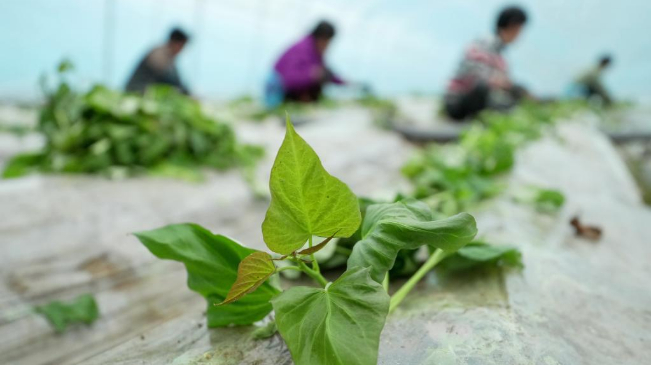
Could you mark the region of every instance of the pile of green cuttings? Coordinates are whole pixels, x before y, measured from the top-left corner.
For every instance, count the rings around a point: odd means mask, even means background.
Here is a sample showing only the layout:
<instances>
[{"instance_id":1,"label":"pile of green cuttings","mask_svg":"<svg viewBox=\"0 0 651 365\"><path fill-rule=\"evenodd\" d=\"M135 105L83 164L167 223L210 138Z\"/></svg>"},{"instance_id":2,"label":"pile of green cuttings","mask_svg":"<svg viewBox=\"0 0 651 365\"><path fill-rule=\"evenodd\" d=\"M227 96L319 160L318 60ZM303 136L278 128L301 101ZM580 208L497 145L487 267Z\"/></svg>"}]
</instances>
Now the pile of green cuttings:
<instances>
[{"instance_id":1,"label":"pile of green cuttings","mask_svg":"<svg viewBox=\"0 0 651 365\"><path fill-rule=\"evenodd\" d=\"M504 187L500 178L513 169L517 149L541 137L544 131L549 129L559 120L579 111L587 109L585 103L580 101L566 101L546 104L526 103L508 113L484 112L472 126L461 134L458 146L443 146L433 144L419 152L403 168L403 173L414 185L413 198L425 201L436 211L446 216L473 209L474 206L500 193ZM556 192L539 190L541 197L534 197L532 203L545 205L549 202L552 209L558 206L562 199Z\"/></svg>"},{"instance_id":2,"label":"pile of green cuttings","mask_svg":"<svg viewBox=\"0 0 651 365\"><path fill-rule=\"evenodd\" d=\"M251 166L263 155L261 147L239 144L233 130L229 125L214 120L204 114L198 102L167 86L152 86L144 95L126 94L97 85L86 93L76 92L65 80L65 69L59 74L60 82L56 90L46 91L47 101L41 111L37 130L45 137L45 145L40 152L15 156L8 164L3 172L3 177L15 177L34 172L107 174L110 178L145 173L193 179L203 166L220 170L241 166Z\"/></svg>"}]
</instances>

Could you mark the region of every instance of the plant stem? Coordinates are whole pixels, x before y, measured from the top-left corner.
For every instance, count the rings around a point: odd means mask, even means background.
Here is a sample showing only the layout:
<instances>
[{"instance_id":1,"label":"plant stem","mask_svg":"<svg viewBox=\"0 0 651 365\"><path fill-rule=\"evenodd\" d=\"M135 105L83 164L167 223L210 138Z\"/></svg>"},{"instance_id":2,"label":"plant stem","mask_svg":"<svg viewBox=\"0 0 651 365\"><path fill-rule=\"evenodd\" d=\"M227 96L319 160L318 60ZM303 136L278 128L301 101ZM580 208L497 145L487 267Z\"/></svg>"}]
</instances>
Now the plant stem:
<instances>
[{"instance_id":1,"label":"plant stem","mask_svg":"<svg viewBox=\"0 0 651 365\"><path fill-rule=\"evenodd\" d=\"M309 268L306 264L299 260L297 262L298 264L300 269L324 287L328 284L327 280L318 272Z\"/></svg>"},{"instance_id":2,"label":"plant stem","mask_svg":"<svg viewBox=\"0 0 651 365\"><path fill-rule=\"evenodd\" d=\"M352 254L352 250L344 247L338 246L335 248L335 252L348 256L349 256Z\"/></svg>"},{"instance_id":3,"label":"plant stem","mask_svg":"<svg viewBox=\"0 0 651 365\"><path fill-rule=\"evenodd\" d=\"M388 292L389 290L389 272L387 272L383 281L383 283L382 283L385 290L386 291Z\"/></svg>"},{"instance_id":4,"label":"plant stem","mask_svg":"<svg viewBox=\"0 0 651 365\"><path fill-rule=\"evenodd\" d=\"M320 269L317 261L314 254L311 254L312 265L312 269L318 273L320 272ZM313 244L313 239L311 235L309 238L309 248L312 248Z\"/></svg>"},{"instance_id":5,"label":"plant stem","mask_svg":"<svg viewBox=\"0 0 651 365\"><path fill-rule=\"evenodd\" d=\"M280 272L286 270L304 271L302 269L296 266L284 266L279 268L278 269L277 267L276 272Z\"/></svg>"},{"instance_id":6,"label":"plant stem","mask_svg":"<svg viewBox=\"0 0 651 365\"><path fill-rule=\"evenodd\" d=\"M389 312L390 313L398 306L421 279L441 261L446 257L446 253L442 249L437 249L423 265L419 269L391 298Z\"/></svg>"}]
</instances>

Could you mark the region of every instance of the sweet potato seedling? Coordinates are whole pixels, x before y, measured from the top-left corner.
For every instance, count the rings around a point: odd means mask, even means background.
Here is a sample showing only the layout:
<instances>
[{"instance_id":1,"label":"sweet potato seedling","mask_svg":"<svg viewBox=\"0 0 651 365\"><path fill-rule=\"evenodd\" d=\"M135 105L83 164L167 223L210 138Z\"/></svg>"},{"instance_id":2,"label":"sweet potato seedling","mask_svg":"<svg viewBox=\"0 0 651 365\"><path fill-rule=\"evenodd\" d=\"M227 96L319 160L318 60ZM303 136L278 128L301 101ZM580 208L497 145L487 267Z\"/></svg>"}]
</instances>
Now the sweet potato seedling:
<instances>
[{"instance_id":1,"label":"sweet potato seedling","mask_svg":"<svg viewBox=\"0 0 651 365\"><path fill-rule=\"evenodd\" d=\"M382 284L400 251L428 246L435 251L433 258L443 257L465 246L477 235L474 217L464 212L440 221L426 204L415 200L369 205L363 220L357 198L348 186L325 170L315 152L296 132L288 118L286 134L273 166L270 179L271 202L262 225L263 238L270 252L251 250L224 236L215 235L199 226L191 224L174 225L136 234L143 244L158 258L176 260L184 263L188 272L188 287L204 296L208 303L207 318L210 327L251 324L262 319L274 309L276 326L297 365L371 365L377 363L380 334L390 309L400 302L390 298ZM322 274L314 255L334 238L351 236L357 233L359 238L348 261L346 271L333 282L329 282ZM282 292L274 282L275 274L285 270L301 271L313 279L318 286L297 286ZM262 337L274 332L273 325L268 325L255 336ZM413 288L413 284L398 291L403 298ZM280 261L289 263L279 267L275 264ZM321 237L321 242L315 242L313 237Z\"/></svg>"}]
</instances>

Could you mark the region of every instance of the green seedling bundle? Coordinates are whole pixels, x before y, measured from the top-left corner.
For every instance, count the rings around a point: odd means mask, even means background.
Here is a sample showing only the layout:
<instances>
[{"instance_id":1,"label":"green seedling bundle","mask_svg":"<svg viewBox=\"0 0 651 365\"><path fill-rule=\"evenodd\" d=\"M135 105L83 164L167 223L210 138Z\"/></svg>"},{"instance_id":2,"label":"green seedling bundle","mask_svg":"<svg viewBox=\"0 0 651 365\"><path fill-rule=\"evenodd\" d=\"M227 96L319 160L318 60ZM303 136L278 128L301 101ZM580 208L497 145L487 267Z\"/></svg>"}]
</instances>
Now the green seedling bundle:
<instances>
[{"instance_id":1,"label":"green seedling bundle","mask_svg":"<svg viewBox=\"0 0 651 365\"><path fill-rule=\"evenodd\" d=\"M203 112L199 103L170 87L162 85L150 87L144 95L129 94L111 90L101 85L96 85L87 92L75 91L67 80L71 66L64 62L59 68L59 84L53 91L44 87L46 102L41 110L37 131L43 135L45 143L40 152L17 155L9 162L4 171L4 177L18 177L32 172L104 174L113 177L127 176L140 173L148 173L194 179L200 179L199 169L206 168L221 170L241 166L251 166L263 155L263 150L259 147L239 143L231 126L213 119Z\"/></svg>"}]
</instances>

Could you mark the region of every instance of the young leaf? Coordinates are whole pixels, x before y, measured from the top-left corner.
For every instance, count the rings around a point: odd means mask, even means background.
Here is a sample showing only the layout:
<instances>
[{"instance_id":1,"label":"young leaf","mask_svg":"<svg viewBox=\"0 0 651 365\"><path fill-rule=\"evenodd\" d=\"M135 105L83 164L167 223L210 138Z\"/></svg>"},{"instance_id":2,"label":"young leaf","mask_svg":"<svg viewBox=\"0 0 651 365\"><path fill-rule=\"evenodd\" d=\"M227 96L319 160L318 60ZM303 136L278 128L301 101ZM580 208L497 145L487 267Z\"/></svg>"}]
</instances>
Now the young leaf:
<instances>
[{"instance_id":1,"label":"young leaf","mask_svg":"<svg viewBox=\"0 0 651 365\"><path fill-rule=\"evenodd\" d=\"M490 265L514 267L519 268L523 267L521 253L518 249L511 246L501 245L492 245L481 242L472 242L467 245L448 257L437 266L442 270L447 271L457 271L470 269L482 265Z\"/></svg>"},{"instance_id":2,"label":"young leaf","mask_svg":"<svg viewBox=\"0 0 651 365\"><path fill-rule=\"evenodd\" d=\"M251 338L255 340L260 340L265 339L271 337L277 333L278 332L277 328L276 323L275 321L271 321L267 323L267 324L257 328L251 333Z\"/></svg>"},{"instance_id":3,"label":"young leaf","mask_svg":"<svg viewBox=\"0 0 651 365\"><path fill-rule=\"evenodd\" d=\"M319 158L314 151L294 130L288 118L286 134L273 166L270 179L271 202L262 226L263 236L268 248L279 254L287 255L302 247L311 235L323 237L348 237L355 233L361 221L361 215L357 199L348 186L328 173L323 167Z\"/></svg>"},{"instance_id":4,"label":"young leaf","mask_svg":"<svg viewBox=\"0 0 651 365\"><path fill-rule=\"evenodd\" d=\"M312 247L299 251L298 254L305 255L310 255L320 251L322 249L332 240L334 236L330 236L324 240L320 243Z\"/></svg>"},{"instance_id":5,"label":"young leaf","mask_svg":"<svg viewBox=\"0 0 651 365\"><path fill-rule=\"evenodd\" d=\"M89 294L85 294L78 297L69 303L63 303L59 301L54 301L42 306L35 307L36 312L45 316L56 332L61 333L65 331L68 325L78 322L89 324L96 320L99 316L99 311L95 300L93 296Z\"/></svg>"},{"instance_id":6,"label":"young leaf","mask_svg":"<svg viewBox=\"0 0 651 365\"><path fill-rule=\"evenodd\" d=\"M198 225L192 224L174 224L150 231L135 233L139 240L158 258L175 260L185 264L188 275L188 287L206 298L207 302L207 318L209 327L218 327L232 324L239 325L247 325L262 319L272 310L269 300L280 291L267 281L259 286L254 292L227 306L216 306L212 304L225 301L230 287L237 279L238 263L255 251L244 247L232 240L224 236L214 234Z\"/></svg>"},{"instance_id":7,"label":"young leaf","mask_svg":"<svg viewBox=\"0 0 651 365\"><path fill-rule=\"evenodd\" d=\"M293 287L272 300L276 316L276 324L290 351L296 365L376 365L377 361L380 335L389 309L389 296L381 285L371 280L368 269L355 268L346 272L336 281L324 289L305 287Z\"/></svg>"},{"instance_id":8,"label":"young leaf","mask_svg":"<svg viewBox=\"0 0 651 365\"><path fill-rule=\"evenodd\" d=\"M242 260L238 267L237 279L229 291L225 300L217 305L227 304L238 300L247 294L252 292L265 282L275 271L276 269L271 257L268 253L258 251L251 254Z\"/></svg>"},{"instance_id":9,"label":"young leaf","mask_svg":"<svg viewBox=\"0 0 651 365\"><path fill-rule=\"evenodd\" d=\"M387 273L393 266L399 251L405 249L412 250L424 245L450 252L454 252L472 240L477 232L475 220L472 216L466 213L461 213L446 219L434 220L432 212L425 203L414 200L406 200L401 202L371 205L368 209L362 227L362 240L355 244L353 251L348 261L348 268L359 267L370 267L371 278L380 284Z\"/></svg>"}]
</instances>

